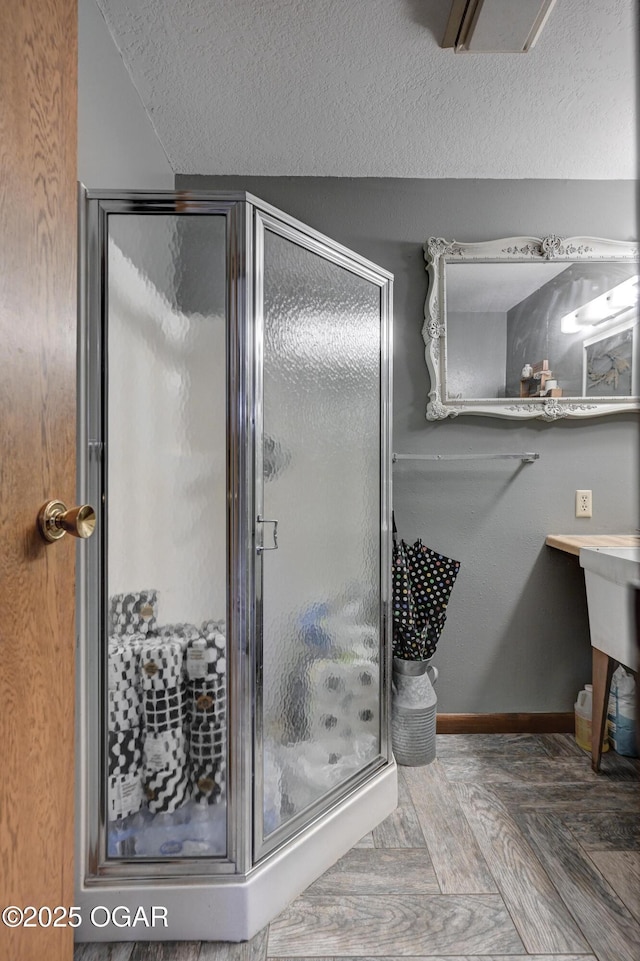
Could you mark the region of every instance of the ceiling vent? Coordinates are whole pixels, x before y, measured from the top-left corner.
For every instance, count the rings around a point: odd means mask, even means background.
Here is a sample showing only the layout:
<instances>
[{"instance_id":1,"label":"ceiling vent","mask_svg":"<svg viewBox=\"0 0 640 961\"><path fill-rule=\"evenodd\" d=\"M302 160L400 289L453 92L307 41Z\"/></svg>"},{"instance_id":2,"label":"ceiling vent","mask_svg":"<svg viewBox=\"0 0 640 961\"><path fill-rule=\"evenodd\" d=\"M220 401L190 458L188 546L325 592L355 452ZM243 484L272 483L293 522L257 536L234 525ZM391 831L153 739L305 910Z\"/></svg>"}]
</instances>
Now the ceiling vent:
<instances>
[{"instance_id":1,"label":"ceiling vent","mask_svg":"<svg viewBox=\"0 0 640 961\"><path fill-rule=\"evenodd\" d=\"M554 5L556 0L453 0L442 47L453 47L457 53L521 53L529 51L534 45Z\"/></svg>"}]
</instances>

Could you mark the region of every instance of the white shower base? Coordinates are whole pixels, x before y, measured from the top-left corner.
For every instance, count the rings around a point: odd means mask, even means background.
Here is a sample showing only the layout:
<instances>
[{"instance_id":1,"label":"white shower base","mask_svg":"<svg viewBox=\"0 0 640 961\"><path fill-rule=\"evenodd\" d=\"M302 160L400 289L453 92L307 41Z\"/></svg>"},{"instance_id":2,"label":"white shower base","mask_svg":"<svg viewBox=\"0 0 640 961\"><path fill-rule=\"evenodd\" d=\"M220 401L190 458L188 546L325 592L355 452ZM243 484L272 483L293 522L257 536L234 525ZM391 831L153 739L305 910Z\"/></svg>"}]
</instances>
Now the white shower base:
<instances>
[{"instance_id":1,"label":"white shower base","mask_svg":"<svg viewBox=\"0 0 640 961\"><path fill-rule=\"evenodd\" d=\"M81 908L82 924L75 931L76 942L171 941L248 941L272 920L297 896L397 807L397 772L395 763L389 764L365 785L246 875L149 882L137 880L129 884L120 878L117 885L93 881L76 892L76 905ZM102 925L112 910L125 904L132 919L137 908L143 908L146 925L141 912L141 920L134 927L107 923L102 926L90 923L93 909L96 923ZM127 918L123 911L115 917L122 923Z\"/></svg>"}]
</instances>

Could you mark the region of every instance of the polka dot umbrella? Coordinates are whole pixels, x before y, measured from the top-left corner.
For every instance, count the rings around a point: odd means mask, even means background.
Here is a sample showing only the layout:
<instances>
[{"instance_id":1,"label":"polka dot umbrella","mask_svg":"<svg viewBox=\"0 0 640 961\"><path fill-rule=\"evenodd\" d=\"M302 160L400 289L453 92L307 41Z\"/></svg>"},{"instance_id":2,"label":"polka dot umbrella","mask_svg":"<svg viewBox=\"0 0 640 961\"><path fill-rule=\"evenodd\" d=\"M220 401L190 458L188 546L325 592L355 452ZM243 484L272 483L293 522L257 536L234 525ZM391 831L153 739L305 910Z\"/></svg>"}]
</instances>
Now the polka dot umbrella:
<instances>
[{"instance_id":1,"label":"polka dot umbrella","mask_svg":"<svg viewBox=\"0 0 640 961\"><path fill-rule=\"evenodd\" d=\"M425 546L418 540L412 545L394 539L392 579L393 583L393 652L396 657L416 660L430 658L434 653L446 620L449 598L460 567L460 562L447 557Z\"/></svg>"}]
</instances>

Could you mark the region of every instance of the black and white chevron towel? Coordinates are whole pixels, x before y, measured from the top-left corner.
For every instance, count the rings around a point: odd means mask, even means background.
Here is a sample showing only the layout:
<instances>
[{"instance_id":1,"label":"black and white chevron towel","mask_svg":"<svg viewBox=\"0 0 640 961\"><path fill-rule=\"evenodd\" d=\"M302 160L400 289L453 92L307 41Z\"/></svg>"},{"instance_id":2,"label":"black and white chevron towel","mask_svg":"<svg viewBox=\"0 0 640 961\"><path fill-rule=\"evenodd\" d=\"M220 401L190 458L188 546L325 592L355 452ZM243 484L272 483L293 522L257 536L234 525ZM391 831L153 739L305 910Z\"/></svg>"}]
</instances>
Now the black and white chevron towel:
<instances>
[{"instance_id":1,"label":"black and white chevron towel","mask_svg":"<svg viewBox=\"0 0 640 961\"><path fill-rule=\"evenodd\" d=\"M184 659L185 652L190 642L200 636L200 631L193 624L185 623L183 624L175 624L165 625L159 628L157 633L162 644L177 644L181 650L183 661L183 673L185 668Z\"/></svg>"},{"instance_id":2,"label":"black and white chevron towel","mask_svg":"<svg viewBox=\"0 0 640 961\"><path fill-rule=\"evenodd\" d=\"M141 735L139 727L128 730L108 732L108 770L110 776L118 776L137 773L139 779L141 775L142 754Z\"/></svg>"},{"instance_id":3,"label":"black and white chevron towel","mask_svg":"<svg viewBox=\"0 0 640 961\"><path fill-rule=\"evenodd\" d=\"M209 804L219 803L223 799L225 783L225 774L226 766L224 762L214 763L208 765L192 766L191 773L191 798L198 803L205 802Z\"/></svg>"},{"instance_id":4,"label":"black and white chevron towel","mask_svg":"<svg viewBox=\"0 0 640 961\"><path fill-rule=\"evenodd\" d=\"M224 659L225 654L226 642L222 635L218 635L223 641L222 646L216 644L214 639L216 634L209 639L199 636L190 640L187 646L185 659L186 673L188 680L202 679L224 673L218 666L219 661Z\"/></svg>"},{"instance_id":5,"label":"black and white chevron towel","mask_svg":"<svg viewBox=\"0 0 640 961\"><path fill-rule=\"evenodd\" d=\"M121 638L112 637L109 641L108 648L108 689L124 691L132 688L136 688L138 684L138 654L134 645Z\"/></svg>"},{"instance_id":6,"label":"black and white chevron towel","mask_svg":"<svg viewBox=\"0 0 640 961\"><path fill-rule=\"evenodd\" d=\"M141 700L139 691L135 686L123 690L117 689L108 691L107 710L108 729L110 732L125 731L139 727L141 718Z\"/></svg>"},{"instance_id":7,"label":"black and white chevron towel","mask_svg":"<svg viewBox=\"0 0 640 961\"><path fill-rule=\"evenodd\" d=\"M201 637L190 641L186 651L185 660L187 681L186 685L187 709L190 720L204 715L209 723L224 724L226 717L226 638L220 633L214 630L209 637Z\"/></svg>"},{"instance_id":8,"label":"black and white chevron towel","mask_svg":"<svg viewBox=\"0 0 640 961\"><path fill-rule=\"evenodd\" d=\"M142 769L140 768L124 774L115 774L108 777L107 805L108 809L108 821L115 821L129 816L139 811L143 804L144 800L142 785Z\"/></svg>"},{"instance_id":9,"label":"black and white chevron towel","mask_svg":"<svg viewBox=\"0 0 640 961\"><path fill-rule=\"evenodd\" d=\"M144 792L149 809L153 813L174 811L187 800L189 785L189 771L186 752L186 739L181 729L160 735L146 734L144 740Z\"/></svg>"},{"instance_id":10,"label":"black and white chevron towel","mask_svg":"<svg viewBox=\"0 0 640 961\"><path fill-rule=\"evenodd\" d=\"M187 682L186 687L189 715L204 712L209 715L209 720L221 721L225 710L226 688L225 678L226 666L226 641L223 635L215 632L209 638L199 637L190 641L185 654L185 662Z\"/></svg>"},{"instance_id":11,"label":"black and white chevron towel","mask_svg":"<svg viewBox=\"0 0 640 961\"><path fill-rule=\"evenodd\" d=\"M151 813L172 812L176 810L188 800L189 788L189 780L188 773L186 769L178 771L167 771L159 772L144 779L143 790L147 803L148 808Z\"/></svg>"},{"instance_id":12,"label":"black and white chevron towel","mask_svg":"<svg viewBox=\"0 0 640 961\"><path fill-rule=\"evenodd\" d=\"M186 704L189 723L197 723L199 718L206 719L208 723L223 726L226 721L226 687L224 678L215 675L209 678L205 678L188 681L186 687Z\"/></svg>"},{"instance_id":13,"label":"black and white chevron towel","mask_svg":"<svg viewBox=\"0 0 640 961\"><path fill-rule=\"evenodd\" d=\"M182 729L185 717L185 709L183 693L183 676L182 672L183 654L181 645L177 640L165 638L152 638L143 646L140 655L140 681L142 690L144 726L147 732L155 734Z\"/></svg>"},{"instance_id":14,"label":"black and white chevron towel","mask_svg":"<svg viewBox=\"0 0 640 961\"><path fill-rule=\"evenodd\" d=\"M210 639L215 634L220 634L224 637L226 637L226 623L224 619L216 621L211 619L203 622L201 626L200 633L206 639Z\"/></svg>"},{"instance_id":15,"label":"black and white chevron towel","mask_svg":"<svg viewBox=\"0 0 640 961\"><path fill-rule=\"evenodd\" d=\"M140 653L140 677L142 690L161 690L179 686L182 678L182 669L183 653L181 644L176 641L167 638L159 639L154 637L148 639L147 643L143 644Z\"/></svg>"},{"instance_id":16,"label":"black and white chevron towel","mask_svg":"<svg viewBox=\"0 0 640 961\"><path fill-rule=\"evenodd\" d=\"M136 657L137 669L138 673L137 677L137 681L139 684L139 660L141 651L144 645L148 643L149 638L146 634L138 633L134 633L132 634L124 635L117 638L128 645L134 653Z\"/></svg>"},{"instance_id":17,"label":"black and white chevron towel","mask_svg":"<svg viewBox=\"0 0 640 961\"><path fill-rule=\"evenodd\" d=\"M218 803L224 796L226 759L226 639L217 622L204 622L202 637L190 641L185 654L187 703L190 724L189 741L189 753L191 765L191 798L200 803Z\"/></svg>"},{"instance_id":18,"label":"black and white chevron towel","mask_svg":"<svg viewBox=\"0 0 640 961\"><path fill-rule=\"evenodd\" d=\"M144 591L113 595L109 602L109 614L110 634L151 634L155 632L157 615L157 590L144 590Z\"/></svg>"},{"instance_id":19,"label":"black and white chevron towel","mask_svg":"<svg viewBox=\"0 0 640 961\"><path fill-rule=\"evenodd\" d=\"M196 626L190 623L179 623L164 625L157 629L157 634L162 637L191 640L200 636L201 632Z\"/></svg>"}]
</instances>

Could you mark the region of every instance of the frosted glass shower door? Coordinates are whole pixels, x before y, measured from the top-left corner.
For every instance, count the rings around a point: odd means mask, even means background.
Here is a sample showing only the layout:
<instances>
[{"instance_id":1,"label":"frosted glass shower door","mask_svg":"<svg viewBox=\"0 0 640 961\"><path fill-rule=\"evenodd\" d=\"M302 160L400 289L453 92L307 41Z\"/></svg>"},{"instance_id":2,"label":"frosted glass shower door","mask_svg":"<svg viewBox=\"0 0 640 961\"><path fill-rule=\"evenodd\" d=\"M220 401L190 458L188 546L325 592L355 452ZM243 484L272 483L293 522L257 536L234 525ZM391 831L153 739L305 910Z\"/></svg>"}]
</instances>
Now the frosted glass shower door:
<instances>
[{"instance_id":1,"label":"frosted glass shower door","mask_svg":"<svg viewBox=\"0 0 640 961\"><path fill-rule=\"evenodd\" d=\"M381 441L385 389L382 354L386 305L380 282L329 246L268 217L257 216L257 261L263 253L263 269L257 299L262 308L263 441L262 448L262 520L257 523L258 551L262 566L262 635L258 663L258 725L262 735L262 770L258 775L257 818L256 852L259 858L327 807L382 762L383 620L384 572L382 568L381 515L382 500Z\"/></svg>"},{"instance_id":2,"label":"frosted glass shower door","mask_svg":"<svg viewBox=\"0 0 640 961\"><path fill-rule=\"evenodd\" d=\"M106 559L106 752L107 854L111 859L221 857L227 854L226 782L227 526L226 222L224 216L183 216L179 214L112 213L107 226L107 315L104 330L105 516L103 524Z\"/></svg>"}]
</instances>

